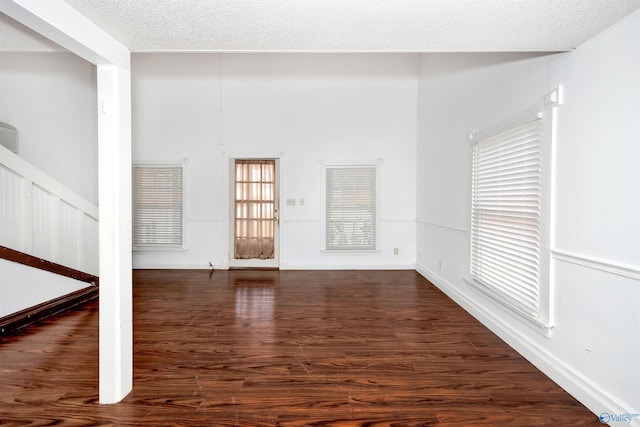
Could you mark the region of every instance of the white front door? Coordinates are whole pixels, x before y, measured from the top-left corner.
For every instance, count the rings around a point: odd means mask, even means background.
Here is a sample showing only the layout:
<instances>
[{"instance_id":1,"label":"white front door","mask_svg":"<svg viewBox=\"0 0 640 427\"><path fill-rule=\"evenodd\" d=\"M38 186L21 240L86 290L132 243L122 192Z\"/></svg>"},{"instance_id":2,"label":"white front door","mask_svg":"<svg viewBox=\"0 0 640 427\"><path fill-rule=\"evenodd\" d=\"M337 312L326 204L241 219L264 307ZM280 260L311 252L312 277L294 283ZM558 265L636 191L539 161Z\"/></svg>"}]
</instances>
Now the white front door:
<instances>
[{"instance_id":1,"label":"white front door","mask_svg":"<svg viewBox=\"0 0 640 427\"><path fill-rule=\"evenodd\" d=\"M265 268L279 268L279 250L278 159L231 159L231 177L230 181L231 209L230 267Z\"/></svg>"}]
</instances>

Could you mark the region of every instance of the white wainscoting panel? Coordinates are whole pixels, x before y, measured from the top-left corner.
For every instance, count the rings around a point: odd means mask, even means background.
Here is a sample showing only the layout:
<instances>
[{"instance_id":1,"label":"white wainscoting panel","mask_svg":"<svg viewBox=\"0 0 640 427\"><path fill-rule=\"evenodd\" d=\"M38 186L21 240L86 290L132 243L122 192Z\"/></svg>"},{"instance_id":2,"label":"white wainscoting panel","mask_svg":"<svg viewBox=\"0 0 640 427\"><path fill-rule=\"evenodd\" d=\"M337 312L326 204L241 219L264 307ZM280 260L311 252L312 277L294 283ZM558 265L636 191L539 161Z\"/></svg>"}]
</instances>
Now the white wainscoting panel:
<instances>
[{"instance_id":1,"label":"white wainscoting panel","mask_svg":"<svg viewBox=\"0 0 640 427\"><path fill-rule=\"evenodd\" d=\"M17 250L24 250L24 242L22 230L24 226L24 217L23 213L24 207L24 193L22 187L22 177L4 166L0 165L0 218L1 222L0 231L0 244L13 247Z\"/></svg>"},{"instance_id":2,"label":"white wainscoting panel","mask_svg":"<svg viewBox=\"0 0 640 427\"><path fill-rule=\"evenodd\" d=\"M98 275L98 208L5 148L0 146L0 245L84 272Z\"/></svg>"}]
</instances>

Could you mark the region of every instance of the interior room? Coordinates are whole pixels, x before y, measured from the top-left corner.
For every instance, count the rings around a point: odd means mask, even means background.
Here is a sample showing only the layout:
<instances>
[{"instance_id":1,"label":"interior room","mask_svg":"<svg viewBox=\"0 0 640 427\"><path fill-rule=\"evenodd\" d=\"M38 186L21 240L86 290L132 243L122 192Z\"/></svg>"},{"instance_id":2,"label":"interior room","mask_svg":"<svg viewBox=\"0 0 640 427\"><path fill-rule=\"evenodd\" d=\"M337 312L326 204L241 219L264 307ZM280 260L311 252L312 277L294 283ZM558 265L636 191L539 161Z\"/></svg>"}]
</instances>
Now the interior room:
<instances>
[{"instance_id":1,"label":"interior room","mask_svg":"<svg viewBox=\"0 0 640 427\"><path fill-rule=\"evenodd\" d=\"M396 279L418 294L455 306L471 332L481 325L504 352L514 352L590 412L592 423L640 425L640 311L640 167L640 4L633 0L562 2L427 2L407 5L354 2L347 4L185 2L175 3L68 0L6 0L0 4L0 135L17 132L15 150L2 147L2 224L0 246L99 277L99 302L90 307L100 334L95 339L95 408L113 408L137 390L133 364L144 341L132 327L150 308L136 304L136 298L162 299L162 292L153 293L153 279L167 287L189 281L175 274L191 272L206 283L213 277L235 290L235 316L269 317L293 279L316 284L313 278L363 280L394 308ZM525 123L538 126L525 137L540 142L540 167L536 166L536 199L534 283L512 291L511 284L500 288L505 269L485 246L487 219L482 219L482 147ZM156 241L160 220L141 211L144 182L171 169L179 174L178 210L170 219L169 244ZM43 293L31 306L50 300L53 296L25 278L31 274L2 258L0 317L25 307L8 303ZM403 421L429 425L465 422L418 411ZM260 168L259 195L238 201L239 190L259 182L247 177ZM331 311L329 294L315 289L308 303ZM257 293L236 289L233 276L260 282ZM474 419L477 425L520 424L513 412L508 420ZM130 423L144 406L131 406L118 416ZM340 192L344 183L362 186L344 202ZM485 284L483 274L495 267L498 285ZM85 284L60 286L60 295L83 288ZM250 204L266 218L241 213ZM270 242L267 251L252 245L262 238ZM351 295L371 296L365 288L353 288ZM516 266L518 281L530 264ZM248 425L276 425L277 421L266 419ZM60 213L50 214L55 203L63 203ZM17 168L32 175L15 179ZM17 334L27 342L29 326ZM197 297L180 295L196 307ZM0 408L0 420L12 414ZM83 305L70 310L80 317Z\"/></svg>"}]
</instances>

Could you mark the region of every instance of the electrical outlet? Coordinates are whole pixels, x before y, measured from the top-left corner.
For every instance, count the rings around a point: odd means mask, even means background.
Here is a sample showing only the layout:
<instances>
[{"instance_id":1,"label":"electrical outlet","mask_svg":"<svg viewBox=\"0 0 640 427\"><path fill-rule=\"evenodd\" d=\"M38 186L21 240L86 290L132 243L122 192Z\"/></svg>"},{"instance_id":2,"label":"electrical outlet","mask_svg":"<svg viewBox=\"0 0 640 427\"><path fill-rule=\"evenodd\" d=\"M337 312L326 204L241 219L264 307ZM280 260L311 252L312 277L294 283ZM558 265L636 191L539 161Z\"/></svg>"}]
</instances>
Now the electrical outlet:
<instances>
[{"instance_id":1,"label":"electrical outlet","mask_svg":"<svg viewBox=\"0 0 640 427\"><path fill-rule=\"evenodd\" d=\"M393 254L395 255L399 255L399 248L394 248L393 250Z\"/></svg>"}]
</instances>

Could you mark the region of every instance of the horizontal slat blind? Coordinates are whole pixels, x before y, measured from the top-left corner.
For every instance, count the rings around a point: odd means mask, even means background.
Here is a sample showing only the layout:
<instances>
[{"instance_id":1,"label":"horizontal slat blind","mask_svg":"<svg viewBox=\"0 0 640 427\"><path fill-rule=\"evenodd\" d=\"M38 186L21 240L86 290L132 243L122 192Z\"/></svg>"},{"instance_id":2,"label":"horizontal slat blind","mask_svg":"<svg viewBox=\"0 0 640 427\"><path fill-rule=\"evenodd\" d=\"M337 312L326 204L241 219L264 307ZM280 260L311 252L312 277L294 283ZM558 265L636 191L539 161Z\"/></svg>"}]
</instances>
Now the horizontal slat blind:
<instances>
[{"instance_id":1,"label":"horizontal slat blind","mask_svg":"<svg viewBox=\"0 0 640 427\"><path fill-rule=\"evenodd\" d=\"M376 250L376 166L327 166L326 171L326 250Z\"/></svg>"},{"instance_id":2,"label":"horizontal slat blind","mask_svg":"<svg viewBox=\"0 0 640 427\"><path fill-rule=\"evenodd\" d=\"M471 256L470 266L472 278L484 286L491 289L533 317L538 314L540 301L541 216L542 210L541 190L542 164L542 121L538 119L520 125L500 134L478 142L473 149L471 237Z\"/></svg>"},{"instance_id":3,"label":"horizontal slat blind","mask_svg":"<svg viewBox=\"0 0 640 427\"><path fill-rule=\"evenodd\" d=\"M160 247L178 247L183 245L183 168L179 166L134 166L132 175L133 189L133 247L145 246Z\"/></svg>"}]
</instances>

